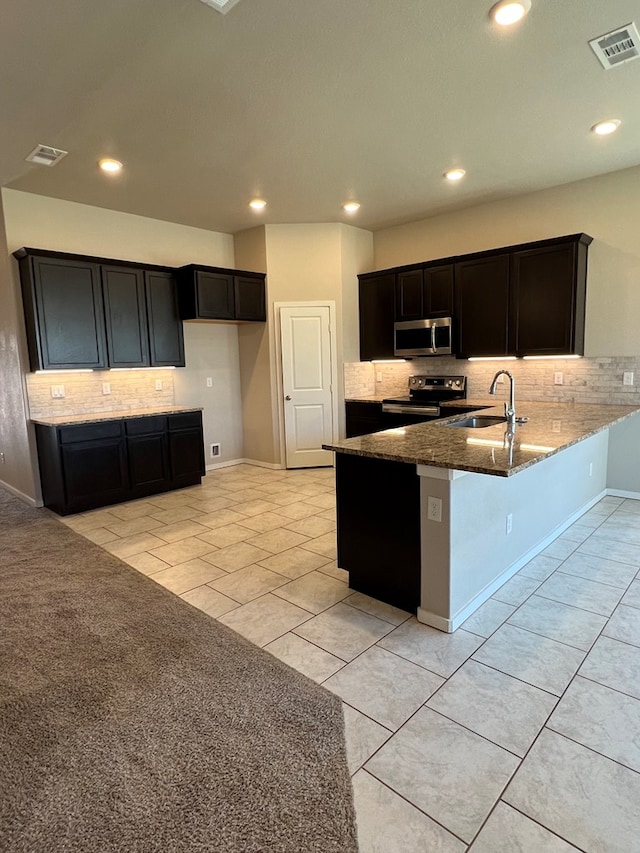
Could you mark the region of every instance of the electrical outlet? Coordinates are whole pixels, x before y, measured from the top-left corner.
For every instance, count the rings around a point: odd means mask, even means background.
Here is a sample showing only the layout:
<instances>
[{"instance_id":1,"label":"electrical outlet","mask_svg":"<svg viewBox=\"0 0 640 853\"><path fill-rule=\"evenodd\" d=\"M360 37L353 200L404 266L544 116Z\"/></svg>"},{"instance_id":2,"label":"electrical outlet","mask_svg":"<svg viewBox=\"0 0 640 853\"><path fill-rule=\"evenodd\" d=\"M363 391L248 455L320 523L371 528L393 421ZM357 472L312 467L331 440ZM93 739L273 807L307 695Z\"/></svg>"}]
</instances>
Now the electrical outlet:
<instances>
[{"instance_id":1,"label":"electrical outlet","mask_svg":"<svg viewBox=\"0 0 640 853\"><path fill-rule=\"evenodd\" d=\"M442 522L442 500L438 498L429 496L427 502L427 514L428 520L436 522Z\"/></svg>"},{"instance_id":2,"label":"electrical outlet","mask_svg":"<svg viewBox=\"0 0 640 853\"><path fill-rule=\"evenodd\" d=\"M111 387L110 382L103 382L102 385L102 394L105 395L110 395L111 393Z\"/></svg>"},{"instance_id":3,"label":"electrical outlet","mask_svg":"<svg viewBox=\"0 0 640 853\"><path fill-rule=\"evenodd\" d=\"M554 372L554 385L563 385L563 372L559 371L555 371L557 372Z\"/></svg>"},{"instance_id":4,"label":"electrical outlet","mask_svg":"<svg viewBox=\"0 0 640 853\"><path fill-rule=\"evenodd\" d=\"M5 454L4 452L0 452L0 464L4 464L6 463Z\"/></svg>"},{"instance_id":5,"label":"electrical outlet","mask_svg":"<svg viewBox=\"0 0 640 853\"><path fill-rule=\"evenodd\" d=\"M593 464L591 461L589 464L589 477L592 477L593 475Z\"/></svg>"},{"instance_id":6,"label":"electrical outlet","mask_svg":"<svg viewBox=\"0 0 640 853\"><path fill-rule=\"evenodd\" d=\"M163 381L159 379L156 379L155 384L155 390L158 391L162 391L163 389Z\"/></svg>"},{"instance_id":7,"label":"electrical outlet","mask_svg":"<svg viewBox=\"0 0 640 853\"><path fill-rule=\"evenodd\" d=\"M623 374L623 386L634 386L634 371L625 371Z\"/></svg>"},{"instance_id":8,"label":"electrical outlet","mask_svg":"<svg viewBox=\"0 0 640 853\"><path fill-rule=\"evenodd\" d=\"M211 377L207 377L206 380L206 387L211 388L213 387L213 378Z\"/></svg>"},{"instance_id":9,"label":"electrical outlet","mask_svg":"<svg viewBox=\"0 0 640 853\"><path fill-rule=\"evenodd\" d=\"M220 443L212 443L210 446L210 454L211 458L218 457L221 455Z\"/></svg>"},{"instance_id":10,"label":"electrical outlet","mask_svg":"<svg viewBox=\"0 0 640 853\"><path fill-rule=\"evenodd\" d=\"M551 425L551 431L557 433L561 432L561 428L562 424L561 420L553 419L552 418Z\"/></svg>"},{"instance_id":11,"label":"electrical outlet","mask_svg":"<svg viewBox=\"0 0 640 853\"><path fill-rule=\"evenodd\" d=\"M376 372L376 382L382 382L383 380L383 376L382 372Z\"/></svg>"},{"instance_id":12,"label":"electrical outlet","mask_svg":"<svg viewBox=\"0 0 640 853\"><path fill-rule=\"evenodd\" d=\"M52 398L65 398L65 389L64 385L55 385L51 387L51 394Z\"/></svg>"},{"instance_id":13,"label":"electrical outlet","mask_svg":"<svg viewBox=\"0 0 640 853\"><path fill-rule=\"evenodd\" d=\"M507 535L511 534L513 525L513 517L512 513L508 513L506 517L506 535Z\"/></svg>"}]
</instances>

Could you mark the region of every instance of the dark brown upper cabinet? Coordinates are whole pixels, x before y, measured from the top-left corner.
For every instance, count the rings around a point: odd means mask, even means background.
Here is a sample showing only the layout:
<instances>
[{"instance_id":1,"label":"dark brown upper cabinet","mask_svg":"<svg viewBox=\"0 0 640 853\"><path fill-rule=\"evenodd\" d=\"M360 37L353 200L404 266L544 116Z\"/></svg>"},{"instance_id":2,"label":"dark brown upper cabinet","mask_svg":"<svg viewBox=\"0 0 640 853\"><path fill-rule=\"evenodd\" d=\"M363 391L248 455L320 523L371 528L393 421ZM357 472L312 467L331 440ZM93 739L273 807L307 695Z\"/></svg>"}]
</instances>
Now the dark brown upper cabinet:
<instances>
[{"instance_id":1,"label":"dark brown upper cabinet","mask_svg":"<svg viewBox=\"0 0 640 853\"><path fill-rule=\"evenodd\" d=\"M102 265L101 270L106 329L108 360L110 367L142 367L149 366L149 347L146 303L143 270L132 268Z\"/></svg>"},{"instance_id":2,"label":"dark brown upper cabinet","mask_svg":"<svg viewBox=\"0 0 640 853\"><path fill-rule=\"evenodd\" d=\"M587 249L593 238L580 234L550 244L512 252L511 258L511 286L514 351L519 356L547 356L571 354L584 355L584 343L587 264Z\"/></svg>"},{"instance_id":3,"label":"dark brown upper cabinet","mask_svg":"<svg viewBox=\"0 0 640 853\"><path fill-rule=\"evenodd\" d=\"M395 317L396 321L409 321L435 316L451 316L453 309L454 275L454 264L449 263L435 266L422 266L418 268L399 271L396 278L396 306Z\"/></svg>"},{"instance_id":4,"label":"dark brown upper cabinet","mask_svg":"<svg viewBox=\"0 0 640 853\"><path fill-rule=\"evenodd\" d=\"M182 324L178 314L176 283L171 270L101 258L87 257L35 249L22 249L14 254L19 262L27 338L31 370L125 367L185 366Z\"/></svg>"},{"instance_id":5,"label":"dark brown upper cabinet","mask_svg":"<svg viewBox=\"0 0 640 853\"><path fill-rule=\"evenodd\" d=\"M266 321L265 278L264 274L207 267L196 265L190 265L179 269L179 285L178 292L180 317L184 320L205 320L235 322Z\"/></svg>"},{"instance_id":6,"label":"dark brown upper cabinet","mask_svg":"<svg viewBox=\"0 0 640 853\"><path fill-rule=\"evenodd\" d=\"M509 310L509 253L501 253L458 262L455 266L455 305L456 351L459 358L477 357L503 356L509 354L509 337L508 332Z\"/></svg>"},{"instance_id":7,"label":"dark brown upper cabinet","mask_svg":"<svg viewBox=\"0 0 640 853\"><path fill-rule=\"evenodd\" d=\"M87 368L102 369L107 366L103 301L99 266L90 260L52 257L34 253L27 254L23 250L15 255L19 258L22 293L31 370L50 369Z\"/></svg>"},{"instance_id":8,"label":"dark brown upper cabinet","mask_svg":"<svg viewBox=\"0 0 640 853\"><path fill-rule=\"evenodd\" d=\"M395 295L396 273L359 274L359 319L360 341L360 359L364 361L376 359L394 358L394 332L393 325L396 300Z\"/></svg>"},{"instance_id":9,"label":"dark brown upper cabinet","mask_svg":"<svg viewBox=\"0 0 640 853\"><path fill-rule=\"evenodd\" d=\"M176 278L171 272L159 270L144 270L149 339L150 366L155 367L174 366L178 367L185 366L183 331L182 323L179 314Z\"/></svg>"}]
</instances>

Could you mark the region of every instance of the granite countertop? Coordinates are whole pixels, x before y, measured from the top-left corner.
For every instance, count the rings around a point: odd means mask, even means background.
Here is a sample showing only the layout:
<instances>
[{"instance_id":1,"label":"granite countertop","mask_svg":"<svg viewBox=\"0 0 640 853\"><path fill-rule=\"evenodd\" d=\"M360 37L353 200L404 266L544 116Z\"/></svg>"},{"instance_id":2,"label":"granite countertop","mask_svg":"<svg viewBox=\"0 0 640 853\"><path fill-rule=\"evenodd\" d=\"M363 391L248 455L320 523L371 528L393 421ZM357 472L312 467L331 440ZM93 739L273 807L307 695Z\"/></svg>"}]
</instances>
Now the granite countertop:
<instances>
[{"instance_id":1,"label":"granite countertop","mask_svg":"<svg viewBox=\"0 0 640 853\"><path fill-rule=\"evenodd\" d=\"M201 411L203 407L181 406L175 405L171 406L167 405L162 407L152 407L114 411L65 415L48 417L32 418L33 423L49 426L60 426L99 422L109 420L120 420L130 418L137 418L158 415L165 415L188 412Z\"/></svg>"},{"instance_id":2,"label":"granite countertop","mask_svg":"<svg viewBox=\"0 0 640 853\"><path fill-rule=\"evenodd\" d=\"M327 449L349 454L394 461L508 477L639 412L640 408L634 406L569 403L548 403L519 401L516 415L530 418L526 424L517 424L510 436L506 422L484 428L449 427L444 425L463 419L470 415L458 415L398 429L393 429L323 445ZM475 414L504 416L503 403L479 410ZM472 407L474 400L458 401Z\"/></svg>"}]
</instances>

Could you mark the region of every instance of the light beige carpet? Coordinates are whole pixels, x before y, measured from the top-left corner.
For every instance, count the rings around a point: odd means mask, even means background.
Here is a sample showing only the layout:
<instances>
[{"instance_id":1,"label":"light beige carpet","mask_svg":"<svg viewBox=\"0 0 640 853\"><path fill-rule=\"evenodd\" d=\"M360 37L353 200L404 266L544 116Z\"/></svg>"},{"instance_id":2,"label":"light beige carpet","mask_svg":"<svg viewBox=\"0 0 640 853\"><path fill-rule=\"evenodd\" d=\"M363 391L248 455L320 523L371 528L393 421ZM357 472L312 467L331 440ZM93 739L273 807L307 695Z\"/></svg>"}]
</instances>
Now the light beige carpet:
<instances>
[{"instance_id":1,"label":"light beige carpet","mask_svg":"<svg viewBox=\"0 0 640 853\"><path fill-rule=\"evenodd\" d=\"M99 853L221 851L225 853L353 853L357 851L350 783L346 763L340 700L54 520L45 510L33 510L0 490L0 849L17 853Z\"/></svg>"}]
</instances>

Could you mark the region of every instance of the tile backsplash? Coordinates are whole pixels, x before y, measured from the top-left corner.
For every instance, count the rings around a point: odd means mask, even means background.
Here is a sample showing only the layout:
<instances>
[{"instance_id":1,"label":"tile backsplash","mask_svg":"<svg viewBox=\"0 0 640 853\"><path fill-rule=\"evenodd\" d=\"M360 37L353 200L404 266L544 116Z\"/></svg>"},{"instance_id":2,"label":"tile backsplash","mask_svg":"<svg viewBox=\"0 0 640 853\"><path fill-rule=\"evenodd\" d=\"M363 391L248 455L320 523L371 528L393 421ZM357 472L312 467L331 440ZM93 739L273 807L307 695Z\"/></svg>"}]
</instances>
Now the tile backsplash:
<instances>
[{"instance_id":1,"label":"tile backsplash","mask_svg":"<svg viewBox=\"0 0 640 853\"><path fill-rule=\"evenodd\" d=\"M389 396L407 393L407 380L410 375L467 375L467 395L471 398L487 398L489 386L494 375L501 368L509 370L515 378L517 399L536 401L593 403L640 405L640 356L634 357L597 357L593 358L472 362L443 357L402 362L377 363L365 362L344 364L345 395L347 399L378 395ZM624 372L633 372L634 386L623 386ZM562 373L562 385L554 384L555 373ZM497 395L502 399L505 395L499 390Z\"/></svg>"},{"instance_id":2,"label":"tile backsplash","mask_svg":"<svg viewBox=\"0 0 640 853\"><path fill-rule=\"evenodd\" d=\"M26 380L30 417L35 418L116 411L150 407L160 407L174 404L173 370L168 369L74 372L70 371L27 374ZM63 386L65 396L61 398L52 397L53 386ZM103 385L106 381L110 386L110 394L103 394ZM162 389L156 389L156 383L162 383Z\"/></svg>"}]
</instances>

